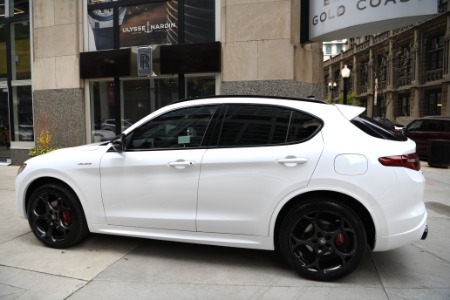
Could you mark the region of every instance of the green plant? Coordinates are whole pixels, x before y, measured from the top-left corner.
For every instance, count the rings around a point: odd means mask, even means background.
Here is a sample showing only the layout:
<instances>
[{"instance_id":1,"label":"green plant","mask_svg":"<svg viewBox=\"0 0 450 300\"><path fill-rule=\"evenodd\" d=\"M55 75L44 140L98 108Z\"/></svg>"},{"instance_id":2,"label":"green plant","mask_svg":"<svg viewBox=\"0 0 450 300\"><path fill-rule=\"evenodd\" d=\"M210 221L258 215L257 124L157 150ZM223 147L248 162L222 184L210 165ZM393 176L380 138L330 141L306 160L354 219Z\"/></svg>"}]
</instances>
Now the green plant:
<instances>
[{"instance_id":1,"label":"green plant","mask_svg":"<svg viewBox=\"0 0 450 300\"><path fill-rule=\"evenodd\" d=\"M347 96L347 104L349 105L360 106L360 103L358 99L356 99L353 93L348 93ZM339 97L339 99L337 103L342 104L343 104L343 94L340 94Z\"/></svg>"},{"instance_id":2,"label":"green plant","mask_svg":"<svg viewBox=\"0 0 450 300\"><path fill-rule=\"evenodd\" d=\"M42 114L41 112L41 117L42 121L37 125L36 124L36 128L39 132L39 136L36 142L36 147L30 149L29 154L32 157L47 153L59 149L51 146L52 139L52 135L50 133L47 114L44 111Z\"/></svg>"}]
</instances>

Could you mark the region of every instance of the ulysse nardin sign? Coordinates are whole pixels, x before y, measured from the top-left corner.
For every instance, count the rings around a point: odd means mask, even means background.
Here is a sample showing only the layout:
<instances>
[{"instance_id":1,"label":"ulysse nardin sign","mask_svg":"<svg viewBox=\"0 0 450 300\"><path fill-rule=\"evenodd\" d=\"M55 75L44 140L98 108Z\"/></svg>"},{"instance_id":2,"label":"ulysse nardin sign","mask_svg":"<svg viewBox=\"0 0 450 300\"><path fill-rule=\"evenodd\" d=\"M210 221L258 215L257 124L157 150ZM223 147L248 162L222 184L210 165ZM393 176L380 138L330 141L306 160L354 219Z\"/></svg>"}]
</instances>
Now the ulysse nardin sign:
<instances>
[{"instance_id":1,"label":"ulysse nardin sign","mask_svg":"<svg viewBox=\"0 0 450 300\"><path fill-rule=\"evenodd\" d=\"M412 24L437 13L438 5L438 0L309 0L309 40L317 42L333 40L379 33L392 29Z\"/></svg>"}]
</instances>

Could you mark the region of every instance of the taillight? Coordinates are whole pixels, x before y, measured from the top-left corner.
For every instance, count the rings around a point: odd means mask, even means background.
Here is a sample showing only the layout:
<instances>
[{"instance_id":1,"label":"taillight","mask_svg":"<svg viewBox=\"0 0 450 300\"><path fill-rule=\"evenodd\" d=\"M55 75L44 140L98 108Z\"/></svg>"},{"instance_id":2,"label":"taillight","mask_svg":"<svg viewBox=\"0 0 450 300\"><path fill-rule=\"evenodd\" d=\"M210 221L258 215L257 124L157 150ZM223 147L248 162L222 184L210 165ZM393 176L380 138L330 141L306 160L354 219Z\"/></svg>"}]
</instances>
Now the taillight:
<instances>
[{"instance_id":1,"label":"taillight","mask_svg":"<svg viewBox=\"0 0 450 300\"><path fill-rule=\"evenodd\" d=\"M385 166L398 167L403 167L408 168L419 171L420 169L420 160L417 154L415 152L414 154L404 155L399 155L386 157L382 157L378 159L381 164Z\"/></svg>"}]
</instances>

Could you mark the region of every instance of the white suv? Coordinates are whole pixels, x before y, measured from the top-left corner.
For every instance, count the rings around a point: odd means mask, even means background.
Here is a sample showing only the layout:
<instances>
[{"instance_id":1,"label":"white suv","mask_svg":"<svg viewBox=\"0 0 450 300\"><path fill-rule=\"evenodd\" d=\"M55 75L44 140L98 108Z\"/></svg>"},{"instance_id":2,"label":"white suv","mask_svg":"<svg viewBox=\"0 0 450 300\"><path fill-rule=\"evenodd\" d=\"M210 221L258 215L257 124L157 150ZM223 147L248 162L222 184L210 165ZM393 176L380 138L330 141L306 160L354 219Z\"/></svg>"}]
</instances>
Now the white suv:
<instances>
[{"instance_id":1,"label":"white suv","mask_svg":"<svg viewBox=\"0 0 450 300\"><path fill-rule=\"evenodd\" d=\"M374 251L389 250L425 238L427 213L423 201L424 179L413 142L360 115L365 109L360 107L332 105L309 99L291 99L234 96L209 98L179 102L162 108L129 127L117 138L109 142L58 150L29 160L22 166L16 180L17 200L21 216L28 219L31 229L39 240L50 247L69 247L82 240L89 232L246 248L278 250L300 275L317 280L333 280L349 274L359 265L368 247Z\"/></svg>"}]
</instances>

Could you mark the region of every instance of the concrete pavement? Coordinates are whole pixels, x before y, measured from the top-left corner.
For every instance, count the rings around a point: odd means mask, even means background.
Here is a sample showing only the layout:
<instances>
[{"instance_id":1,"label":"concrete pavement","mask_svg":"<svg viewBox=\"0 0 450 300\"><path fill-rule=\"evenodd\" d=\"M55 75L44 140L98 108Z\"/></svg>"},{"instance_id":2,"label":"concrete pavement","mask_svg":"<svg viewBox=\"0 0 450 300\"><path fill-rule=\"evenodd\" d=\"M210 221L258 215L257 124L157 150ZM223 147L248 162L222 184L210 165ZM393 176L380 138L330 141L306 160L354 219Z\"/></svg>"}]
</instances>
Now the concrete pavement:
<instances>
[{"instance_id":1,"label":"concrete pavement","mask_svg":"<svg viewBox=\"0 0 450 300\"><path fill-rule=\"evenodd\" d=\"M187 244L119 237L100 235L92 235L84 242L73 248L62 250L46 248L30 232L27 221L19 218L16 207L14 189L14 178L18 167L0 167L0 299L197 299L421 299L450 299L450 241L449 237L450 223L450 169L436 169L421 165L427 180L425 198L429 214L428 222L430 230L427 240L389 252L368 253L361 266L351 275L337 282L328 283L309 281L300 277L272 252Z\"/></svg>"}]
</instances>

